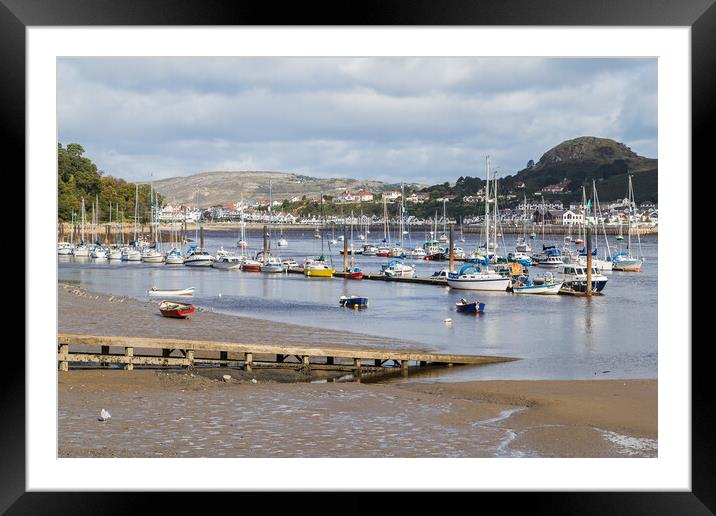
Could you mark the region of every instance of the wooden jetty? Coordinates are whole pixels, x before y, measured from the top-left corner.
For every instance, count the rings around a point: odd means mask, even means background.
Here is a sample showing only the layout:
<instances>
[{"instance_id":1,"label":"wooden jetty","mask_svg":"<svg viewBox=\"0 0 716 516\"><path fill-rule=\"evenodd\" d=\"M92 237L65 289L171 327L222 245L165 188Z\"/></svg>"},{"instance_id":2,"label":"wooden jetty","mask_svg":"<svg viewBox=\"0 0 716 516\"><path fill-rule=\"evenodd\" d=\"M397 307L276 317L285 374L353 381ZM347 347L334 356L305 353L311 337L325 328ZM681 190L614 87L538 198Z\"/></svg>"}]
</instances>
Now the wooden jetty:
<instances>
[{"instance_id":1,"label":"wooden jetty","mask_svg":"<svg viewBox=\"0 0 716 516\"><path fill-rule=\"evenodd\" d=\"M402 374L407 375L411 364L417 367L489 364L517 360L519 358L488 356L435 353L412 350L403 351L380 348L253 344L144 337L104 336L80 334L58 334L58 361L60 371L68 371L71 363L122 364L126 370L132 370L135 366L168 366L192 368L197 365L230 366L241 367L248 372L255 368L289 368L306 371L311 369L320 370L346 371L354 374L384 372L391 368L399 368Z\"/></svg>"},{"instance_id":2,"label":"wooden jetty","mask_svg":"<svg viewBox=\"0 0 716 516\"><path fill-rule=\"evenodd\" d=\"M390 277L382 274L364 273L362 280L372 280L409 283L418 284L425 284L446 286L447 282L445 278L417 277L410 278L398 277ZM303 268L292 267L294 268L289 268L287 272L298 274L303 274ZM334 277L344 278L348 276L349 272L335 271Z\"/></svg>"}]
</instances>

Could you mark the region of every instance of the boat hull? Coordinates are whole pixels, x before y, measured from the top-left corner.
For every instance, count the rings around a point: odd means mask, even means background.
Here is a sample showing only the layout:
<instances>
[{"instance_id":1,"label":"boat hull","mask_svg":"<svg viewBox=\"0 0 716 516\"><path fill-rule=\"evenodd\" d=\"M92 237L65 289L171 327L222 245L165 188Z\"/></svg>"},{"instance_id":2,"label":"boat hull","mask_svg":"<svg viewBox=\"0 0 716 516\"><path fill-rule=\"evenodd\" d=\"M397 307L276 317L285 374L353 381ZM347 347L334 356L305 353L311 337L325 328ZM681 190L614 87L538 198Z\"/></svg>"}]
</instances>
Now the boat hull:
<instances>
[{"instance_id":1,"label":"boat hull","mask_svg":"<svg viewBox=\"0 0 716 516\"><path fill-rule=\"evenodd\" d=\"M349 308L366 308L368 305L368 298L364 297L341 297L339 301L340 305Z\"/></svg>"},{"instance_id":2,"label":"boat hull","mask_svg":"<svg viewBox=\"0 0 716 516\"><path fill-rule=\"evenodd\" d=\"M513 287L513 292L516 294L524 294L547 295L557 295L562 287L563 283L555 283L557 284L543 285L535 285L527 286Z\"/></svg>"},{"instance_id":3,"label":"boat hull","mask_svg":"<svg viewBox=\"0 0 716 516\"><path fill-rule=\"evenodd\" d=\"M332 277L336 270L330 269L309 269L304 271L304 275L308 277Z\"/></svg>"},{"instance_id":4,"label":"boat hull","mask_svg":"<svg viewBox=\"0 0 716 516\"><path fill-rule=\"evenodd\" d=\"M567 291L585 293L587 289L586 288L586 281L568 281L563 284L561 291ZM606 285L607 280L593 280L592 283L592 292L602 292Z\"/></svg>"},{"instance_id":5,"label":"boat hull","mask_svg":"<svg viewBox=\"0 0 716 516\"><path fill-rule=\"evenodd\" d=\"M187 317L195 312L195 307L192 305L187 305L175 303L167 302L165 301L160 304L160 312L164 317L175 318L182 318L182 319Z\"/></svg>"},{"instance_id":6,"label":"boat hull","mask_svg":"<svg viewBox=\"0 0 716 516\"><path fill-rule=\"evenodd\" d=\"M617 271L636 272L641 272L642 260L635 259L633 260L617 260L613 261L612 265L612 269Z\"/></svg>"},{"instance_id":7,"label":"boat hull","mask_svg":"<svg viewBox=\"0 0 716 516\"><path fill-rule=\"evenodd\" d=\"M466 290L498 291L506 291L512 282L509 278L481 279L468 279L464 280L458 279L452 279L448 278L447 282L450 287L455 289Z\"/></svg>"},{"instance_id":8,"label":"boat hull","mask_svg":"<svg viewBox=\"0 0 716 516\"><path fill-rule=\"evenodd\" d=\"M173 296L193 296L195 288L187 288L189 289L167 290L149 290L148 293L149 296L166 296L164 297Z\"/></svg>"},{"instance_id":9,"label":"boat hull","mask_svg":"<svg viewBox=\"0 0 716 516\"><path fill-rule=\"evenodd\" d=\"M185 266L196 267L211 267L212 265L212 260L210 259L201 259L199 260L195 259L193 260L189 259L185 259L184 264Z\"/></svg>"},{"instance_id":10,"label":"boat hull","mask_svg":"<svg viewBox=\"0 0 716 516\"><path fill-rule=\"evenodd\" d=\"M475 302L461 303L456 303L456 308L457 312L464 313L480 313L484 312L485 303L479 302Z\"/></svg>"},{"instance_id":11,"label":"boat hull","mask_svg":"<svg viewBox=\"0 0 716 516\"><path fill-rule=\"evenodd\" d=\"M261 264L244 264L241 266L241 270L248 272L260 272L261 270Z\"/></svg>"},{"instance_id":12,"label":"boat hull","mask_svg":"<svg viewBox=\"0 0 716 516\"><path fill-rule=\"evenodd\" d=\"M164 261L164 257L160 255L158 256L146 256L141 258L141 261L147 263L161 263Z\"/></svg>"},{"instance_id":13,"label":"boat hull","mask_svg":"<svg viewBox=\"0 0 716 516\"><path fill-rule=\"evenodd\" d=\"M165 260L165 264L170 265L180 265L184 264L184 258L180 256L167 256Z\"/></svg>"}]
</instances>

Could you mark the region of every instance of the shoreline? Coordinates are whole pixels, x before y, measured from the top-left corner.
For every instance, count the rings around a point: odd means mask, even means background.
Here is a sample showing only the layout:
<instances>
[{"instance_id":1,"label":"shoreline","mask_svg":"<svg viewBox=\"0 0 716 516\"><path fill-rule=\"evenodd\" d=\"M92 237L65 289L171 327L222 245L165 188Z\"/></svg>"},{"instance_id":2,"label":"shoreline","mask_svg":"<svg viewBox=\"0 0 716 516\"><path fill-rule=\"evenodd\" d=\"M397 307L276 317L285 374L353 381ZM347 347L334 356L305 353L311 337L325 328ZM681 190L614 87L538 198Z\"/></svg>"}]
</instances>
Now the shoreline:
<instances>
[{"instance_id":1,"label":"shoreline","mask_svg":"<svg viewBox=\"0 0 716 516\"><path fill-rule=\"evenodd\" d=\"M462 457L656 457L658 450L658 379L634 380L498 380L445 383L403 380L385 383L337 381L337 375L306 375L296 371L254 370L249 374L237 368L196 368L196 370L87 368L58 373L59 457ZM154 302L91 292L70 283L58 283L58 330L63 332L94 333L100 323L104 333L145 335L209 338L220 335L224 341L240 337L244 341L310 343L332 340L334 345L416 347L411 341L389 341L356 332L337 335L332 331L206 311L193 320L173 320L159 317ZM101 408L113 414L109 421L97 421Z\"/></svg>"},{"instance_id":2,"label":"shoreline","mask_svg":"<svg viewBox=\"0 0 716 516\"><path fill-rule=\"evenodd\" d=\"M214 379L204 372L139 370L126 371L118 370L75 370L59 373L59 457L583 457L657 457L658 450L656 380L479 381L450 384L287 383L243 378L226 381ZM110 421L97 421L101 408L110 411Z\"/></svg>"},{"instance_id":3,"label":"shoreline","mask_svg":"<svg viewBox=\"0 0 716 516\"><path fill-rule=\"evenodd\" d=\"M275 232L291 233L313 231L320 227L320 224L293 224L283 225L276 223L254 222L246 222L245 229L252 231L261 231L264 226L268 227L270 231ZM204 222L202 226L205 232L240 232L242 225L238 222L218 222L208 223ZM500 230L505 234L519 234L535 232L538 236L542 234L543 228L540 224L528 225L526 230L522 225L514 226L503 224ZM556 224L544 226L544 234L549 235L566 235L578 232L577 226ZM658 226L632 227L632 235L658 235ZM70 222L58 223L58 240L68 239L72 229ZM107 223L98 224L97 232L100 236L114 234L117 228L113 223L110 229ZM607 235L615 236L625 232L625 227L609 226L605 228ZM466 226L461 230L466 234L482 234L483 226ZM167 224L159 224L159 230L168 235L175 231L178 227ZM134 230L133 225L124 223L121 232L125 235L131 235ZM150 224L142 224L139 232L147 237L151 234ZM199 226L194 223L187 223L186 228L187 234L196 231ZM421 231L432 226L428 225L414 225L415 230ZM383 226L379 224L374 224L369 227L382 231ZM331 222L327 221L325 227L329 228L334 226Z\"/></svg>"}]
</instances>

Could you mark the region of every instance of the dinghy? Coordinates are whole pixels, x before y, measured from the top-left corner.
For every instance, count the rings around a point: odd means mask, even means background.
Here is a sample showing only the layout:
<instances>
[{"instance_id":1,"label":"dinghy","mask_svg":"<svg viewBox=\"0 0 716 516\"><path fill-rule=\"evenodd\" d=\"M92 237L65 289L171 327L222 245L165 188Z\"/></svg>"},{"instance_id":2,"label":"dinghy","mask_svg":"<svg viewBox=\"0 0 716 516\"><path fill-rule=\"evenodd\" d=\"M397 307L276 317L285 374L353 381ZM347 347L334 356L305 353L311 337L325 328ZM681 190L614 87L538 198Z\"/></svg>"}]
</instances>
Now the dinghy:
<instances>
[{"instance_id":1,"label":"dinghy","mask_svg":"<svg viewBox=\"0 0 716 516\"><path fill-rule=\"evenodd\" d=\"M189 304L185 304L168 301L161 301L159 308L161 313L164 317L179 318L185 318L190 314L194 313L195 309L194 305Z\"/></svg>"},{"instance_id":2,"label":"dinghy","mask_svg":"<svg viewBox=\"0 0 716 516\"><path fill-rule=\"evenodd\" d=\"M368 298L359 296L341 296L339 300L340 306L351 308L364 308L368 306Z\"/></svg>"},{"instance_id":3,"label":"dinghy","mask_svg":"<svg viewBox=\"0 0 716 516\"><path fill-rule=\"evenodd\" d=\"M194 296L195 287L191 287L184 289L166 290L168 289L158 289L155 287L153 287L147 292L149 296Z\"/></svg>"},{"instance_id":4,"label":"dinghy","mask_svg":"<svg viewBox=\"0 0 716 516\"><path fill-rule=\"evenodd\" d=\"M458 312L465 313L483 313L486 304L478 301L468 301L464 298L456 303L456 308Z\"/></svg>"}]
</instances>

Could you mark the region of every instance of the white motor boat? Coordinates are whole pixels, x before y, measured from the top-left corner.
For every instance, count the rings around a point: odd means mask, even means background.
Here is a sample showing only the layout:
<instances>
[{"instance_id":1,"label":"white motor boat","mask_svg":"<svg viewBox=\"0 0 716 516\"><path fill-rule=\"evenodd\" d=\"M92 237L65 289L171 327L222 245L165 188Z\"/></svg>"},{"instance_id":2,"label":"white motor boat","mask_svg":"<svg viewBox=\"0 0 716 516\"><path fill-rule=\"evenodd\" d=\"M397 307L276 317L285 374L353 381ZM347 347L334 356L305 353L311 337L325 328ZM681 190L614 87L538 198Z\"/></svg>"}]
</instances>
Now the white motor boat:
<instances>
[{"instance_id":1,"label":"white motor boat","mask_svg":"<svg viewBox=\"0 0 716 516\"><path fill-rule=\"evenodd\" d=\"M532 257L535 262L540 266L547 267L560 267L564 264L562 252L554 246L547 246L543 245L543 252Z\"/></svg>"},{"instance_id":2,"label":"white motor boat","mask_svg":"<svg viewBox=\"0 0 716 516\"><path fill-rule=\"evenodd\" d=\"M382 274L389 277L394 277L413 278L415 274L415 266L407 265L397 260L391 260L387 264L382 266Z\"/></svg>"},{"instance_id":3,"label":"white motor boat","mask_svg":"<svg viewBox=\"0 0 716 516\"><path fill-rule=\"evenodd\" d=\"M266 263L261 266L261 272L268 273L281 273L286 272L287 268L282 262L281 260L275 257L270 257Z\"/></svg>"},{"instance_id":4,"label":"white motor boat","mask_svg":"<svg viewBox=\"0 0 716 516\"><path fill-rule=\"evenodd\" d=\"M205 249L201 248L192 248L187 255L184 260L184 266L201 267L210 267L215 259L213 256L208 253Z\"/></svg>"},{"instance_id":5,"label":"white motor boat","mask_svg":"<svg viewBox=\"0 0 716 516\"><path fill-rule=\"evenodd\" d=\"M378 248L372 245L368 244L367 244L363 246L362 254L368 256L373 256L377 254L378 250Z\"/></svg>"},{"instance_id":6,"label":"white motor boat","mask_svg":"<svg viewBox=\"0 0 716 516\"><path fill-rule=\"evenodd\" d=\"M71 243L67 242L58 242L57 247L57 254L60 255L68 256L73 254L73 247Z\"/></svg>"},{"instance_id":7,"label":"white motor boat","mask_svg":"<svg viewBox=\"0 0 716 516\"><path fill-rule=\"evenodd\" d=\"M426 254L425 250L420 247L416 247L408 253L408 257L414 259L421 259L425 258Z\"/></svg>"},{"instance_id":8,"label":"white motor boat","mask_svg":"<svg viewBox=\"0 0 716 516\"><path fill-rule=\"evenodd\" d=\"M457 272L448 273L447 280L449 286L455 289L474 290L497 291L506 291L511 284L511 279L493 271L476 267L473 265L465 265Z\"/></svg>"},{"instance_id":9,"label":"white motor boat","mask_svg":"<svg viewBox=\"0 0 716 516\"><path fill-rule=\"evenodd\" d=\"M456 259L461 260L465 259L466 255L465 251L460 247L454 246L453 249L453 257Z\"/></svg>"},{"instance_id":10,"label":"white motor boat","mask_svg":"<svg viewBox=\"0 0 716 516\"><path fill-rule=\"evenodd\" d=\"M108 254L106 249L101 246L97 245L95 247L91 249L90 253L90 257L94 259L106 259Z\"/></svg>"},{"instance_id":11,"label":"white motor boat","mask_svg":"<svg viewBox=\"0 0 716 516\"><path fill-rule=\"evenodd\" d=\"M295 268L299 267L299 264L292 258L284 258L281 263L287 268L285 269L291 268Z\"/></svg>"},{"instance_id":12,"label":"white motor boat","mask_svg":"<svg viewBox=\"0 0 716 516\"><path fill-rule=\"evenodd\" d=\"M230 254L224 253L223 255L211 263L211 267L219 269L231 270L235 269L238 270L241 268L242 262L241 258L237 256Z\"/></svg>"}]
</instances>

